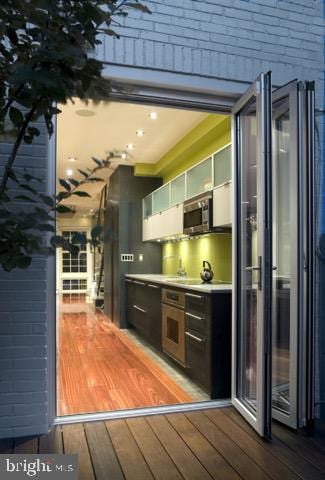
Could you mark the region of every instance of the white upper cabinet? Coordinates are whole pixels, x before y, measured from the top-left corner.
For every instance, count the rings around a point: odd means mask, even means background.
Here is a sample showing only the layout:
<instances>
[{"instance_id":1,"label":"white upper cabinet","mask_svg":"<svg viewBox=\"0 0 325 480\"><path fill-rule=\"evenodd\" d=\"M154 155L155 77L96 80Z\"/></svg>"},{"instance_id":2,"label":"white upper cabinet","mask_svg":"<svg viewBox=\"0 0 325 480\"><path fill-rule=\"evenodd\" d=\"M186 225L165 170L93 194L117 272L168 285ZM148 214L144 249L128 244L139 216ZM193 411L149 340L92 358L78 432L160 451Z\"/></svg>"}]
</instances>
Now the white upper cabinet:
<instances>
[{"instance_id":1,"label":"white upper cabinet","mask_svg":"<svg viewBox=\"0 0 325 480\"><path fill-rule=\"evenodd\" d=\"M177 236L183 234L183 204L180 204L155 214L143 220L143 241L147 241L160 239L170 237Z\"/></svg>"},{"instance_id":2,"label":"white upper cabinet","mask_svg":"<svg viewBox=\"0 0 325 480\"><path fill-rule=\"evenodd\" d=\"M231 178L232 180L231 163L231 144L219 151L215 153L213 157L214 181L214 186L216 187L213 192L213 226L218 227L231 226L232 222L232 185Z\"/></svg>"},{"instance_id":3,"label":"white upper cabinet","mask_svg":"<svg viewBox=\"0 0 325 480\"><path fill-rule=\"evenodd\" d=\"M232 208L231 204L232 200L231 145L229 144L224 147L207 158L206 158L162 186L143 199L143 241L163 239L168 237L179 236L183 234L183 203L184 201L204 192L213 190L213 227L231 226L232 220L231 216Z\"/></svg>"},{"instance_id":4,"label":"white upper cabinet","mask_svg":"<svg viewBox=\"0 0 325 480\"><path fill-rule=\"evenodd\" d=\"M228 181L213 190L213 227L218 227L231 226L232 222L232 182Z\"/></svg>"}]
</instances>

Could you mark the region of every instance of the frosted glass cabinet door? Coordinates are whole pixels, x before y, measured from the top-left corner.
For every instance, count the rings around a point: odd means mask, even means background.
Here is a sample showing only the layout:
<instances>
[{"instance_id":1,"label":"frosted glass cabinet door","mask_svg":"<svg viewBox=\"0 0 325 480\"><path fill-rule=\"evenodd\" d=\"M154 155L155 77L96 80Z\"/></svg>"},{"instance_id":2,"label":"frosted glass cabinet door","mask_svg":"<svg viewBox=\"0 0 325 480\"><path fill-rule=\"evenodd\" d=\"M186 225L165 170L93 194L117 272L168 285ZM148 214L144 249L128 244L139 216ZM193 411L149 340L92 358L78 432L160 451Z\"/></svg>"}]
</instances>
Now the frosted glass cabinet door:
<instances>
[{"instance_id":1,"label":"frosted glass cabinet door","mask_svg":"<svg viewBox=\"0 0 325 480\"><path fill-rule=\"evenodd\" d=\"M143 217L146 218L152 215L152 196L151 194L149 195L143 199Z\"/></svg>"},{"instance_id":2,"label":"frosted glass cabinet door","mask_svg":"<svg viewBox=\"0 0 325 480\"><path fill-rule=\"evenodd\" d=\"M171 206L181 203L185 200L185 174L183 174L171 181Z\"/></svg>"},{"instance_id":3,"label":"frosted glass cabinet door","mask_svg":"<svg viewBox=\"0 0 325 480\"><path fill-rule=\"evenodd\" d=\"M212 156L206 160L191 169L187 173L187 198L192 197L201 193L212 189Z\"/></svg>"},{"instance_id":4,"label":"frosted glass cabinet door","mask_svg":"<svg viewBox=\"0 0 325 480\"><path fill-rule=\"evenodd\" d=\"M170 184L168 183L154 192L153 193L153 212L151 213L156 213L166 209L169 207L169 192Z\"/></svg>"},{"instance_id":5,"label":"frosted glass cabinet door","mask_svg":"<svg viewBox=\"0 0 325 480\"><path fill-rule=\"evenodd\" d=\"M218 152L214 155L214 186L218 186L232 179L231 166L231 146L228 146L222 150Z\"/></svg>"}]
</instances>

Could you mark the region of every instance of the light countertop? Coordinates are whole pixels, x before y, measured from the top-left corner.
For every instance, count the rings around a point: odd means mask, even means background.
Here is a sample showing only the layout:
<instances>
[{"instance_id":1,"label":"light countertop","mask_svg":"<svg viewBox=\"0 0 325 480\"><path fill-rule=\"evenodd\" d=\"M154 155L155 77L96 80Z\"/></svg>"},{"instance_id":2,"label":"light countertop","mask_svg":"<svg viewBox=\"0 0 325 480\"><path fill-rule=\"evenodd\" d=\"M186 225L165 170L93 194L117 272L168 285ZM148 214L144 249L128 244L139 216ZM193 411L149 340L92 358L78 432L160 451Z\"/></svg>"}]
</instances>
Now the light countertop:
<instances>
[{"instance_id":1,"label":"light countertop","mask_svg":"<svg viewBox=\"0 0 325 480\"><path fill-rule=\"evenodd\" d=\"M202 292L207 293L224 292L228 292L232 290L232 285L229 283L218 283L216 284L210 283L194 284L201 279L196 278L186 277L182 277L159 274L126 274L125 277L130 279L147 282L157 283L167 287L174 287L189 290L193 290ZM184 281L187 283L180 283ZM193 284L190 283L193 281ZM218 282L220 281L216 279Z\"/></svg>"}]
</instances>

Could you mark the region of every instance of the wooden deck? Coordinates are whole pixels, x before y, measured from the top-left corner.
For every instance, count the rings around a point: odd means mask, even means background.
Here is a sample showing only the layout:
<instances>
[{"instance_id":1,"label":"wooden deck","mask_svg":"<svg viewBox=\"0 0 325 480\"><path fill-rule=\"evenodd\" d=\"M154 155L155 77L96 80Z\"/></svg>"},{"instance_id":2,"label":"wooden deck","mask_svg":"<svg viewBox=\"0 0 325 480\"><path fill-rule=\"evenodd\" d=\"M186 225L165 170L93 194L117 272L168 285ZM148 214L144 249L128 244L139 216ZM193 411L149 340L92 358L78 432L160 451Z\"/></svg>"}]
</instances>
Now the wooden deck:
<instances>
[{"instance_id":1,"label":"wooden deck","mask_svg":"<svg viewBox=\"0 0 325 480\"><path fill-rule=\"evenodd\" d=\"M294 433L277 425L273 429L274 437L271 443L262 441L233 408L223 408L197 412L170 414L94 423L67 425L53 429L49 435L12 440L0 441L1 453L77 453L79 465L79 480L153 480L203 480L207 479L230 480L318 480L325 479L325 438L309 437Z\"/></svg>"}]
</instances>

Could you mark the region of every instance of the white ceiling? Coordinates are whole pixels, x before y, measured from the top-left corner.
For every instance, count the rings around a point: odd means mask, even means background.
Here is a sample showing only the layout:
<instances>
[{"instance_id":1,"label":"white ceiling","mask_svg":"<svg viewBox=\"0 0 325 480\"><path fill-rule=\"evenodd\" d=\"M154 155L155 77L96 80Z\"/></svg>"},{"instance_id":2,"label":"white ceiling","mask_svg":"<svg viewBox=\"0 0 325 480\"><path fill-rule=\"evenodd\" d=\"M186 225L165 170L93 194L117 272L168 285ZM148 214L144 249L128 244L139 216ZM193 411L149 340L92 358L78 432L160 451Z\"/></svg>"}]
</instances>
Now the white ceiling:
<instances>
[{"instance_id":1,"label":"white ceiling","mask_svg":"<svg viewBox=\"0 0 325 480\"><path fill-rule=\"evenodd\" d=\"M90 168L94 165L90 157L106 158L108 152L114 150L128 153L128 160L117 159L113 161L111 169L103 171L101 177L106 181L118 164L155 163L179 141L185 135L205 118L208 114L177 109L112 102L101 102L97 105L92 102L86 105L76 98L75 102L59 106L62 113L57 116L57 172L58 178L67 178L67 168L74 170L73 177L78 180L83 177L76 170ZM67 202L71 205L76 205L78 209L86 210L98 207L98 195L104 183L88 184L84 189L92 195L92 199L75 197ZM150 120L149 115L154 110L158 115L157 120ZM136 147L131 151L126 148L128 143L133 143ZM136 131L141 129L145 132L142 137L136 136ZM93 115L87 116L77 114L81 109L83 113ZM69 157L77 158L75 162L68 161Z\"/></svg>"}]
</instances>

